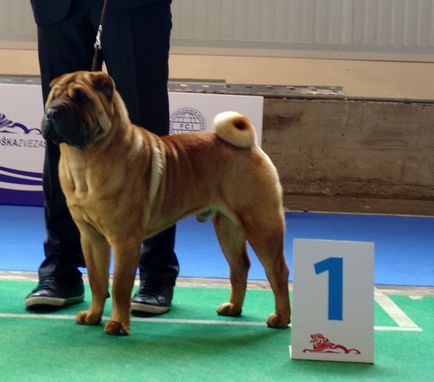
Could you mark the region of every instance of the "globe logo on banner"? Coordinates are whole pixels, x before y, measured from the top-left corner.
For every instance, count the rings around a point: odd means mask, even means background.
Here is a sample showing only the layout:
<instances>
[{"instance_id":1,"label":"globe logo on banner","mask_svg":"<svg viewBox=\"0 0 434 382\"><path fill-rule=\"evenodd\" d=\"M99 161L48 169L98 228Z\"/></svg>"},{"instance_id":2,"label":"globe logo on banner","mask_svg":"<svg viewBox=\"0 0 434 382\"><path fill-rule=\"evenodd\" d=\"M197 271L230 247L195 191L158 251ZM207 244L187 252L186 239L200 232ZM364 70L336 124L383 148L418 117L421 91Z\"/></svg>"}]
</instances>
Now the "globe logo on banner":
<instances>
[{"instance_id":1,"label":"globe logo on banner","mask_svg":"<svg viewBox=\"0 0 434 382\"><path fill-rule=\"evenodd\" d=\"M204 131L207 127L207 123L205 117L196 109L188 107L175 110L170 116L170 135L181 134L185 133L194 132Z\"/></svg>"},{"instance_id":2,"label":"globe logo on banner","mask_svg":"<svg viewBox=\"0 0 434 382\"><path fill-rule=\"evenodd\" d=\"M32 171L26 170L26 163L40 158L40 154L44 149L46 144L41 134L41 130L36 128L29 128L22 123L11 120L3 113L0 112L0 145L1 149L0 156L0 195L2 195L2 199L9 203L14 203L15 200L24 204L40 204L40 195L42 191L42 172ZM26 195L29 199L26 201L20 200L22 195Z\"/></svg>"}]
</instances>

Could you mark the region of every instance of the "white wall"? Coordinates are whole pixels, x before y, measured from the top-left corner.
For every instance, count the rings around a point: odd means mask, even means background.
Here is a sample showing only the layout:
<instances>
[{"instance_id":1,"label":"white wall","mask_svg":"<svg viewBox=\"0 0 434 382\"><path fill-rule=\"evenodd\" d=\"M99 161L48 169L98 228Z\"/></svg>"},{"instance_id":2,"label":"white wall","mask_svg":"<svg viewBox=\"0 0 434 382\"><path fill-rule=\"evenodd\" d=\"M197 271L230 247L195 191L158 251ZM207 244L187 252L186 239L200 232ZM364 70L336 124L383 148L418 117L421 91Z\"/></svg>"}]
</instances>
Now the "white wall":
<instances>
[{"instance_id":1,"label":"white wall","mask_svg":"<svg viewBox=\"0 0 434 382\"><path fill-rule=\"evenodd\" d=\"M0 0L0 47L34 47L36 38L36 29L31 9L30 0Z\"/></svg>"},{"instance_id":2,"label":"white wall","mask_svg":"<svg viewBox=\"0 0 434 382\"><path fill-rule=\"evenodd\" d=\"M301 55L306 56L329 57L339 55L351 58L366 58L380 54L384 58L402 55L411 60L421 58L426 61L434 61L434 0L173 0L173 15L174 27L172 37L172 51L181 53L216 52L235 54L265 54L277 56ZM35 46L35 29L31 13L29 0L0 0L0 46Z\"/></svg>"}]
</instances>

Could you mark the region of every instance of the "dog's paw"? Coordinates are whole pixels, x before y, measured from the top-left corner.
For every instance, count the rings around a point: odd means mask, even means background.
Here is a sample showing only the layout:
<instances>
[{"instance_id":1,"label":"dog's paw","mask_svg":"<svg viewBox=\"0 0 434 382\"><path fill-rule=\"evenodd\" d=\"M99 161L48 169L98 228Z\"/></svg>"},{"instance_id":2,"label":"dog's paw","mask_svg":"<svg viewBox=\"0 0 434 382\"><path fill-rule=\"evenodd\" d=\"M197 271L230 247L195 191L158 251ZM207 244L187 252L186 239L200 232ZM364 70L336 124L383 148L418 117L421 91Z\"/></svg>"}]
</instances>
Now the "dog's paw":
<instances>
[{"instance_id":1,"label":"dog's paw","mask_svg":"<svg viewBox=\"0 0 434 382\"><path fill-rule=\"evenodd\" d=\"M276 313L272 313L268 318L267 322L267 326L271 328L287 328L290 322L289 318L285 318L280 315Z\"/></svg>"},{"instance_id":2,"label":"dog's paw","mask_svg":"<svg viewBox=\"0 0 434 382\"><path fill-rule=\"evenodd\" d=\"M105 333L109 334L110 335L121 336L125 336L129 335L129 328L126 324L119 322L111 320L106 323L105 328Z\"/></svg>"},{"instance_id":3,"label":"dog's paw","mask_svg":"<svg viewBox=\"0 0 434 382\"><path fill-rule=\"evenodd\" d=\"M223 304L218 307L217 312L218 315L227 316L237 316L241 315L242 310L239 308L238 308L233 304L229 302Z\"/></svg>"},{"instance_id":4,"label":"dog's paw","mask_svg":"<svg viewBox=\"0 0 434 382\"><path fill-rule=\"evenodd\" d=\"M101 315L99 314L93 314L87 311L83 311L79 313L78 313L76 317L76 321L78 324L85 325L99 325L101 321Z\"/></svg>"}]
</instances>

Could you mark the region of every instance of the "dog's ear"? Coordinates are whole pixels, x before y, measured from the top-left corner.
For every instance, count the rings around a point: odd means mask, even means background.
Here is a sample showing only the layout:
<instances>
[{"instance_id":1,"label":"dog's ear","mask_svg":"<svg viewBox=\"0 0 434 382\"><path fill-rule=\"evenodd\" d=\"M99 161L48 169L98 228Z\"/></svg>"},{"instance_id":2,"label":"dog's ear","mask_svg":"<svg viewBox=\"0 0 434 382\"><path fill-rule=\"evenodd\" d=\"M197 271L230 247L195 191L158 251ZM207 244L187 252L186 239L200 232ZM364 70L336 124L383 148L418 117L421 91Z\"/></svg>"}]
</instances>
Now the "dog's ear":
<instances>
[{"instance_id":1,"label":"dog's ear","mask_svg":"<svg viewBox=\"0 0 434 382\"><path fill-rule=\"evenodd\" d=\"M67 73L62 75L61 75L55 78L51 81L49 85L50 89L52 88L65 77L69 74Z\"/></svg>"},{"instance_id":2,"label":"dog's ear","mask_svg":"<svg viewBox=\"0 0 434 382\"><path fill-rule=\"evenodd\" d=\"M114 82L112 78L106 74L102 72L95 74L93 81L93 84L96 90L97 90L104 94L108 100L111 100L113 96L114 90Z\"/></svg>"},{"instance_id":3,"label":"dog's ear","mask_svg":"<svg viewBox=\"0 0 434 382\"><path fill-rule=\"evenodd\" d=\"M50 89L58 82L59 78L56 78L52 80L49 85Z\"/></svg>"},{"instance_id":4,"label":"dog's ear","mask_svg":"<svg viewBox=\"0 0 434 382\"><path fill-rule=\"evenodd\" d=\"M65 74L52 79L49 85L50 91L47 100L45 104L45 107L47 107L55 96L55 91L53 90L56 85L62 81L62 79L68 74Z\"/></svg>"}]
</instances>

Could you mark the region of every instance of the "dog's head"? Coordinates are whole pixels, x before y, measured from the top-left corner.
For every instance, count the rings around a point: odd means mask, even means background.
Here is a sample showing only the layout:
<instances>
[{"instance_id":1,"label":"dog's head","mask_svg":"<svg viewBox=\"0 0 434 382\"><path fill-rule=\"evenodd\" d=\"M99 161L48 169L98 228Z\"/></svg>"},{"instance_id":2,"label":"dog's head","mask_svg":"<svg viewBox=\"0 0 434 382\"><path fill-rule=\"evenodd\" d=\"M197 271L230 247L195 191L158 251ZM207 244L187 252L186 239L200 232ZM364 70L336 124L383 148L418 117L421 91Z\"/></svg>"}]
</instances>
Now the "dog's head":
<instances>
[{"instance_id":1,"label":"dog's head","mask_svg":"<svg viewBox=\"0 0 434 382\"><path fill-rule=\"evenodd\" d=\"M45 139L50 140L58 144L63 143L80 148L92 144L108 134L111 129L116 114L123 114L122 118L127 118L123 103L115 89L114 81L106 74L102 72L92 72L80 71L63 75L53 80L50 85L51 89L46 104L44 117L42 123L42 133Z\"/></svg>"}]
</instances>

